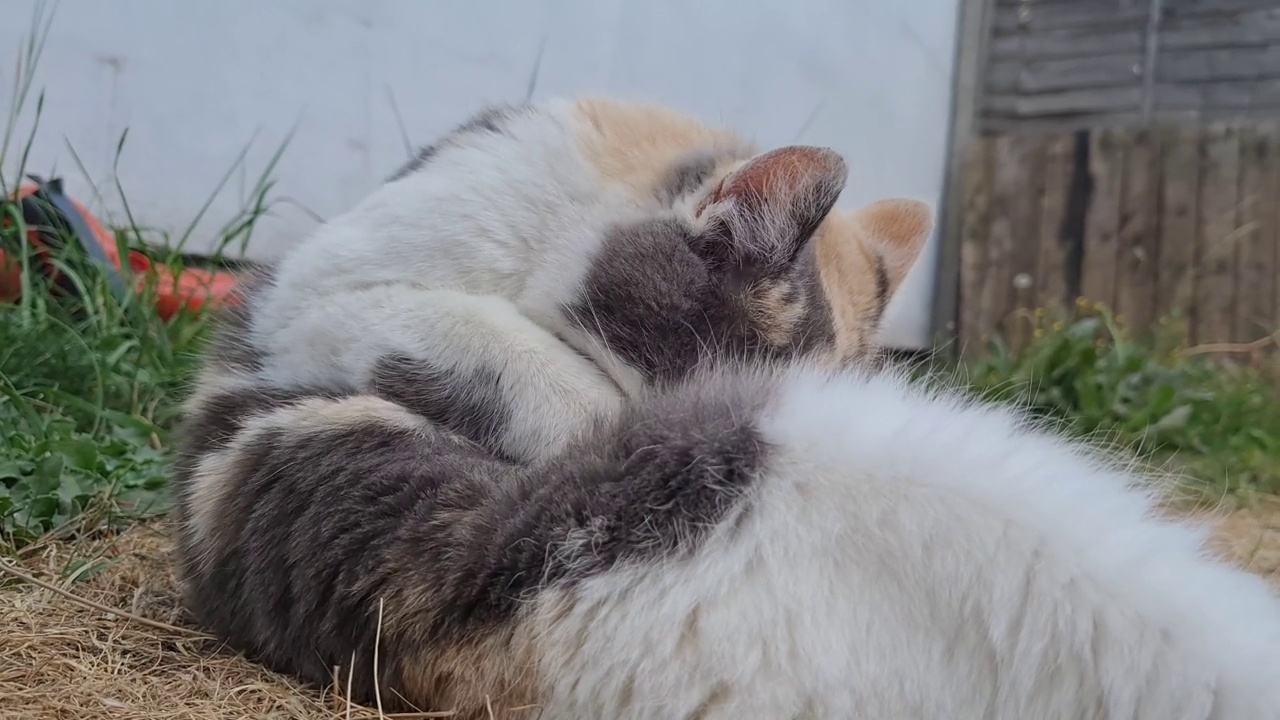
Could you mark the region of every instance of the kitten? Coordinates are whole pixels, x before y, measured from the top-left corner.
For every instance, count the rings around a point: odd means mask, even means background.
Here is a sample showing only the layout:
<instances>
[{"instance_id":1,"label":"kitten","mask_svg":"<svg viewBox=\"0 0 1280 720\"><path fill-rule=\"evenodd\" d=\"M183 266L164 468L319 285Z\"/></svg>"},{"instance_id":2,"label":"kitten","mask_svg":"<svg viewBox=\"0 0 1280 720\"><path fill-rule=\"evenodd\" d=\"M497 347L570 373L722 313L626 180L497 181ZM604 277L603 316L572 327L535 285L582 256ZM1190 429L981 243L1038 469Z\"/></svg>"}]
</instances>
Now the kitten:
<instances>
[{"instance_id":1,"label":"kitten","mask_svg":"<svg viewBox=\"0 0 1280 720\"><path fill-rule=\"evenodd\" d=\"M763 154L728 130L711 129L665 108L595 98L484 110L428 149L350 212L331 220L290 252L255 293L252 317L238 332L251 363L204 373L192 403L198 407L212 389L239 385L272 387L282 391L373 392L458 429L490 451L520 462L553 455L569 444L598 412L614 413L658 376L644 375L607 334L583 332L569 315L608 229L647 218L663 218L697 229L711 253L732 233L817 235L791 274L773 274L770 265L793 259L764 257L741 279L752 304L758 341L772 348L815 347L845 361L866 354L889 297L919 255L924 234L868 235L856 213L830 211L845 182L844 162L834 154L811 148L786 148ZM777 190L759 184L787 180L797 158L812 156L831 166L823 177L800 178ZM806 192L803 206L781 213L782 193ZM918 202L892 200L910 215L928 214ZM494 422L490 395L508 410L502 422Z\"/></svg>"},{"instance_id":2,"label":"kitten","mask_svg":"<svg viewBox=\"0 0 1280 720\"><path fill-rule=\"evenodd\" d=\"M1140 720L1275 720L1280 714L1280 603L1261 580L1207 557L1201 530L1156 518L1153 495L1133 475L1078 445L1035 427L1019 414L946 393L931 394L890 373L839 369L762 345L743 275L793 272L813 245L795 232L706 234L697 224L657 217L607 229L582 283L565 316L574 332L606 336L611 347L646 347L620 356L639 373L667 378L645 386L617 412L597 415L587 434L555 456L527 464L505 461L401 405L369 395L275 397L251 387L221 389L193 416L177 479L183 579L199 623L267 665L323 685L336 665L357 700L396 709L455 712L451 717L650 720L673 718L1121 718ZM888 203L858 215L873 237L924 233L912 209ZM806 151L787 158L803 178L830 176L827 156ZM813 207L807 194L788 192L770 208Z\"/></svg>"}]
</instances>

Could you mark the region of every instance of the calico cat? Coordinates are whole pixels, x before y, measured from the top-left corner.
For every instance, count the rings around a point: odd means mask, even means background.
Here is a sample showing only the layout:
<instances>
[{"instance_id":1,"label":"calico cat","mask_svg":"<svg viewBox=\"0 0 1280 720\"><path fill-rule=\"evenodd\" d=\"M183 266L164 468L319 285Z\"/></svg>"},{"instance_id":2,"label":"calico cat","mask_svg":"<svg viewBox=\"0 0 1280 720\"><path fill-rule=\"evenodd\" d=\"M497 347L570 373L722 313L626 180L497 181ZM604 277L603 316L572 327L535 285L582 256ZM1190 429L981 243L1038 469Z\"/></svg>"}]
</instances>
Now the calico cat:
<instances>
[{"instance_id":1,"label":"calico cat","mask_svg":"<svg viewBox=\"0 0 1280 720\"><path fill-rule=\"evenodd\" d=\"M444 473L432 497L467 503L508 487L527 467L486 451L467 437L494 432L513 415L512 402L493 381L493 366L506 360L494 350L471 361L481 369L469 375L452 368L445 378L419 373L420 365L400 365L375 377L382 397L318 383L314 387L274 384L248 337L263 296L251 290L211 348L208 361L214 377L237 377L238 383L209 383L191 411L175 484L180 530L180 571L192 610L204 625L265 662L318 682L334 663L347 665L355 652L354 687L364 697L375 684L363 661L370 658L359 586L371 580L377 565L386 547L363 532L388 529L365 524L366 512L387 512L411 524L414 512L433 527L445 519L419 503L421 484L371 471L384 459L395 465L393 442L379 419L408 420L418 459ZM793 147L765 153L724 176L703 200L704 210L691 218L662 214L606 229L576 294L564 305L565 336L591 338L579 346L583 354L608 350L613 364L645 379L638 392L675 384L708 362L748 362L793 356L839 357L836 319L821 293L815 237L845 178L844 162L831 151ZM882 201L845 216L843 231L868 247L916 252L932 228L926 207L909 201ZM331 431L369 432L367 445L334 455ZM305 490L263 462L275 459L320 484ZM321 506L346 507L348 500L366 506L345 521L315 515ZM307 458L281 432L317 433ZM619 418L606 406L590 417L584 431L612 425ZM883 309L883 301L864 305L863 327L873 327ZM861 286L885 292L887 270L866 275ZM354 542L373 555L329 557ZM317 647L290 644L297 631L319 640ZM264 520L284 535L262 534ZM401 393L412 402L397 404L387 397ZM389 377L405 387L387 392ZM301 563L303 546L316 564ZM255 445L254 459L237 455ZM295 571L309 576L304 590ZM446 555L467 549L442 546ZM254 509L241 516L242 500ZM321 533L304 539L305 527ZM263 554L260 540L275 548ZM254 597L271 601L256 608Z\"/></svg>"},{"instance_id":2,"label":"calico cat","mask_svg":"<svg viewBox=\"0 0 1280 720\"><path fill-rule=\"evenodd\" d=\"M359 700L391 707L454 712L460 718L1035 718L1266 719L1280 716L1280 604L1260 580L1206 557L1198 529L1155 519L1152 498L1134 476L1006 411L916 389L899 377L769 359L697 364L682 380L656 385L558 456L527 465L504 461L404 407L372 396L272 398L248 389L226 391L194 418L177 487L206 483L220 491L181 501L187 601L202 625L271 667L323 684L337 665ZM601 268L632 265L639 247L679 258L689 238L658 222L616 231L597 260ZM705 279L670 261L655 268L668 280L644 313L678 318L689 296L704 298ZM588 292L623 295L597 309L603 323L626 326L649 285L625 287L601 269ZM671 338L651 338L659 358Z\"/></svg>"},{"instance_id":3,"label":"calico cat","mask_svg":"<svg viewBox=\"0 0 1280 720\"><path fill-rule=\"evenodd\" d=\"M569 313L609 227L661 217L695 229L713 255L727 234L817 234L797 264L789 257L758 257L740 279L753 310L755 342L777 349L819 347L843 361L866 354L887 301L919 254L926 235L911 232L869 236L856 213L830 210L845 183L845 162L833 153L798 146L763 155L729 130L712 129L666 108L595 98L484 110L429 148L351 211L327 223L292 250L255 292L254 311L239 340L255 362L250 370L206 371L193 398L198 407L211 389L235 384L377 394L465 430L483 447L510 459L526 461L554 454L571 442L596 412L618 412L624 399L659 379L636 371L646 363L625 362L607 333L584 333ZM441 399L471 389L505 398L509 415L496 425L483 397ZM807 192L801 218L778 211L782 193ZM789 178L811 156L831 165L823 176ZM917 225L929 210L912 201L891 201ZM474 387L448 382L456 374L480 379ZM777 190L759 183L789 179ZM794 269L786 275L772 271L780 264ZM760 227L732 227L744 218Z\"/></svg>"}]
</instances>

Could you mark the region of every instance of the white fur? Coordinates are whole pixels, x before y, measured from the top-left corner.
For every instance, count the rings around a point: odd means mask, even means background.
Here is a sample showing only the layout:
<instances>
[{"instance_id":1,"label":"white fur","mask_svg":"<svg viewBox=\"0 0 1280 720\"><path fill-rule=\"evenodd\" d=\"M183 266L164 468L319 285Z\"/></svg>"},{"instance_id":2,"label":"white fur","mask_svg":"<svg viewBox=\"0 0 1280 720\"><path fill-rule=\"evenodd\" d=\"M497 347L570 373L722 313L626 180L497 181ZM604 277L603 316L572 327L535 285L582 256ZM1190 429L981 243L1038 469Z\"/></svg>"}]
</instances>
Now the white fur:
<instances>
[{"instance_id":1,"label":"white fur","mask_svg":"<svg viewBox=\"0 0 1280 720\"><path fill-rule=\"evenodd\" d=\"M597 413L609 415L619 410L622 398L618 387L591 362L519 313L512 303L497 297L406 287L377 286L316 300L311 311L280 332L281 346L308 346L314 354L310 362L285 369L275 364L266 370L272 383L323 383L340 376L360 387L373 386L372 368L380 357L401 352L443 371L457 371L463 379L482 369L499 372L501 395L506 399L504 420L500 448L510 457L528 459L554 454L592 426L588 420Z\"/></svg>"},{"instance_id":2,"label":"white fur","mask_svg":"<svg viewBox=\"0 0 1280 720\"><path fill-rule=\"evenodd\" d=\"M502 364L504 385L517 414L505 428L504 449L522 460L543 457L564 447L591 412L612 413L635 380L623 374L624 389L554 336L569 331L559 309L576 295L607 227L642 207L641 200L621 186L604 182L582 153L581 140L588 128L570 101L553 100L531 113L513 116L500 133L467 134L443 144L426 168L381 187L351 211L327 223L284 258L275 281L265 290L251 322L252 339L269 354L262 374L270 383L366 388L377 360L396 351L449 369Z\"/></svg>"},{"instance_id":3,"label":"white fur","mask_svg":"<svg viewBox=\"0 0 1280 720\"><path fill-rule=\"evenodd\" d=\"M629 197L622 188L607 188L581 151L581 138L587 130L570 102L553 100L533 113L514 116L500 133L467 134L441 146L426 168L380 187L352 210L326 223L284 259L276 285L265 300L263 317L254 319L255 338L269 343L281 326L308 312L310 300L330 294L392 283L507 298L525 312L537 313L573 297L576 287L570 279L584 275L603 229L617 220L619 208L627 208Z\"/></svg>"},{"instance_id":4,"label":"white fur","mask_svg":"<svg viewBox=\"0 0 1280 720\"><path fill-rule=\"evenodd\" d=\"M590 581L574 594L571 614L555 614L566 598L549 597L543 606L545 673L552 683L544 717L625 720L696 717L703 720L797 718L1264 720L1280 718L1280 603L1260 579L1208 558L1201 529L1156 519L1152 494L1138 479L1049 434L1027 428L1015 414L944 396L936 399L892 376L831 378L808 369L791 372L761 426L774 451L743 518L724 522L694 558L626 568Z\"/></svg>"}]
</instances>

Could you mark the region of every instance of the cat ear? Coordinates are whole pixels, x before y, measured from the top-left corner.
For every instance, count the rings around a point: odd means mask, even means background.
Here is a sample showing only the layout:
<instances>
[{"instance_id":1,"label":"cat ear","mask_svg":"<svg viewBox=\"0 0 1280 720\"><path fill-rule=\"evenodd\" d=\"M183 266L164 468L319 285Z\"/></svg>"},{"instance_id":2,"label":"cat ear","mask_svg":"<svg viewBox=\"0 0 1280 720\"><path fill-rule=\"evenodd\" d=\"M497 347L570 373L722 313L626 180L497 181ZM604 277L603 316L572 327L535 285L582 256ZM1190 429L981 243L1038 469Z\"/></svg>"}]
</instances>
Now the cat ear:
<instances>
[{"instance_id":1,"label":"cat ear","mask_svg":"<svg viewBox=\"0 0 1280 720\"><path fill-rule=\"evenodd\" d=\"M822 287L831 311L837 339L837 359L841 362L864 355L877 333L887 305L916 261L933 228L932 211L926 203L908 199L885 199L873 202L852 211L834 211L822 226L815 244L815 256Z\"/></svg>"},{"instance_id":2,"label":"cat ear","mask_svg":"<svg viewBox=\"0 0 1280 720\"><path fill-rule=\"evenodd\" d=\"M788 268L830 211L844 188L847 178L847 167L842 157L830 149L806 146L787 146L756 156L729 174L707 194L694 213L704 223L699 250L720 260L742 266L753 266L765 272L781 272Z\"/></svg>"},{"instance_id":3,"label":"cat ear","mask_svg":"<svg viewBox=\"0 0 1280 720\"><path fill-rule=\"evenodd\" d=\"M879 267L883 269L886 294L891 297L917 260L934 227L933 212L928 204L918 200L903 198L891 198L872 202L854 211L851 215L853 229L866 250L879 260Z\"/></svg>"}]
</instances>

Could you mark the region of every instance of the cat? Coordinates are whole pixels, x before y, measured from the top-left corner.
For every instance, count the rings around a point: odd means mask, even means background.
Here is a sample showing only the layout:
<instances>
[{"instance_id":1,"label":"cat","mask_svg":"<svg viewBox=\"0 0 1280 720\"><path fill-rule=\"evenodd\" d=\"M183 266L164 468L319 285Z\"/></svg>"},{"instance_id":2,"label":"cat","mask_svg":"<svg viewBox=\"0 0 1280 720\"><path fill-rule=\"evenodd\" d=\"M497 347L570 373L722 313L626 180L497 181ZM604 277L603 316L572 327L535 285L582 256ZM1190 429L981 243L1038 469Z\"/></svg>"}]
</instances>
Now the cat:
<instances>
[{"instance_id":1,"label":"cat","mask_svg":"<svg viewBox=\"0 0 1280 720\"><path fill-rule=\"evenodd\" d=\"M832 312L824 294L815 244L847 171L841 158L827 149L790 147L762 154L729 172L707 192L701 211L690 218L664 213L607 228L579 285L578 296L565 304L566 335L585 337L618 358L611 362L647 379L640 391L676 382L712 359L736 358L739 362L796 355L843 358L837 322L850 316ZM501 422L512 416L510 399L495 386L487 366L494 351L475 360L484 369L471 376L453 369L446 383L408 367L395 367L409 399L421 403L424 388L465 388L467 398L429 391L433 401L455 415L440 424L427 417L438 409L392 403L380 384L381 397L322 383L311 386L278 384L262 370L262 356L246 338L261 304L260 288L250 288L210 349L209 366L215 379L236 376L237 383L208 382L198 402L192 402L175 486L180 527L180 570L190 606L200 620L237 646L316 681L315 668L340 660L348 648L364 655L362 643L330 653L272 647L290 633L283 625L272 630L247 602L253 586L269 577L283 580L296 559L270 569L240 565L266 559L251 548L219 548L226 532L241 521L227 514L228 504L246 498L243 472L254 472L227 454L254 434L254 422L280 420L279 412L298 411L296 430L368 429L380 436L379 414L389 409L429 430L421 459L458 470L461 483L505 485L504 474L522 466L468 441L467 418ZM841 233L867 247L916 254L932 227L925 205L892 199L871 204L842 218ZM379 456L386 447L376 444L347 457L301 459L282 446L278 457L311 478L327 478L320 495L296 496L288 478L269 490L286 492L292 517L309 517L310 502L347 484L327 485L333 472ZM392 483L366 486L368 508L385 507L414 487ZM887 292L888 272L877 262L848 294ZM861 305L863 328L876 324L887 297ZM600 410L584 430L612 421L607 408ZM317 628L324 635L358 629L359 625ZM343 539L329 538L309 551L345 545ZM857 266L843 266L841 281L856 277ZM363 678L355 684L359 693L371 685ZM304 603L319 610L318 597ZM282 516L276 528L288 531Z\"/></svg>"},{"instance_id":2,"label":"cat","mask_svg":"<svg viewBox=\"0 0 1280 720\"><path fill-rule=\"evenodd\" d=\"M623 400L659 378L638 374L599 333L583 333L565 314L609 226L660 216L722 233L774 231L727 226L745 216L730 206L751 202L763 190L749 184L789 172L787 163L815 148L781 148L766 155L728 129L713 129L667 108L599 97L485 109L427 149L355 208L327 223L288 253L255 292L253 320L237 330L252 363L205 372L191 404L201 404L208 389L237 384L377 393L468 431L485 449L522 462L555 454L572 441L596 412L618 412ZM842 361L867 354L887 301L917 258L926 237L918 234L867 235L858 213L832 209L846 177L843 159L827 152L833 171L809 197L804 222L818 222L817 237L793 275L748 277L762 342L780 348L796 343L822 343ZM474 387L492 388L508 401L509 417L495 425L480 398L440 399ZM796 222L765 207L750 217L759 224ZM892 199L911 217L929 214L921 203ZM458 374L482 379L472 387L448 381ZM505 358L480 368L477 358Z\"/></svg>"},{"instance_id":3,"label":"cat","mask_svg":"<svg viewBox=\"0 0 1280 720\"><path fill-rule=\"evenodd\" d=\"M1154 518L1152 500L1131 475L1026 422L1018 414L948 395L931 396L894 375L766 363L702 370L639 401L560 456L531 466L505 462L393 403L364 396L283 403L234 420L235 431L194 461L194 474L216 474L227 486L204 539L206 558L188 571L201 624L270 666L323 685L335 665L357 700L390 708L453 711L458 718L971 718L1275 719L1280 711L1280 605L1261 580L1206 557L1198 529Z\"/></svg>"},{"instance_id":4,"label":"cat","mask_svg":"<svg viewBox=\"0 0 1280 720\"><path fill-rule=\"evenodd\" d=\"M455 711L459 718L812 718L947 717L1280 718L1280 604L1260 580L1205 557L1200 529L1154 518L1155 497L1137 476L1032 424L1012 410L980 405L959 394L931 394L896 374L841 364L839 296L824 289L823 342L769 342L778 312L743 279L814 274L855 279L851 293L881 285L875 262L823 269L822 227L805 237L842 168L823 150L784 147L696 190L695 211L621 219L602 228L581 280L545 325L620 387L639 377L616 407L597 407L563 448L525 462L488 449L416 407L333 382L273 384L251 343L215 342L208 361L214 378L192 406L176 476L180 566L188 606L202 626L268 665L322 685L339 665L357 700L413 709ZM928 230L916 204L872 203L848 218L862 249L916 247ZM255 294L232 320L247 338L262 305ZM446 387L492 388L481 361L480 378L457 372ZM438 398L465 427L471 397ZM518 401L498 393L479 404L490 409ZM869 324L875 322L876 303L862 303ZM475 356L502 362L492 348Z\"/></svg>"},{"instance_id":5,"label":"cat","mask_svg":"<svg viewBox=\"0 0 1280 720\"><path fill-rule=\"evenodd\" d=\"M682 381L656 386L558 457L530 465L503 461L399 405L367 395L276 400L244 391L209 407L186 449L187 481L219 481L186 576L200 623L268 665L322 684L339 665L362 701L456 713L459 718L519 718L535 705L543 718L974 717L978 718L1280 718L1280 606L1261 581L1201 555L1201 532L1152 517L1153 500L1131 475L1003 410L974 404L960 396L931 396L891 373L867 374L811 363L737 359L722 366L696 364ZM619 230L602 263L627 265L638 245L678 253L687 236L663 243L669 224ZM602 308L602 322L626 323L642 284ZM680 312L681 304L664 291L648 312Z\"/></svg>"}]
</instances>

